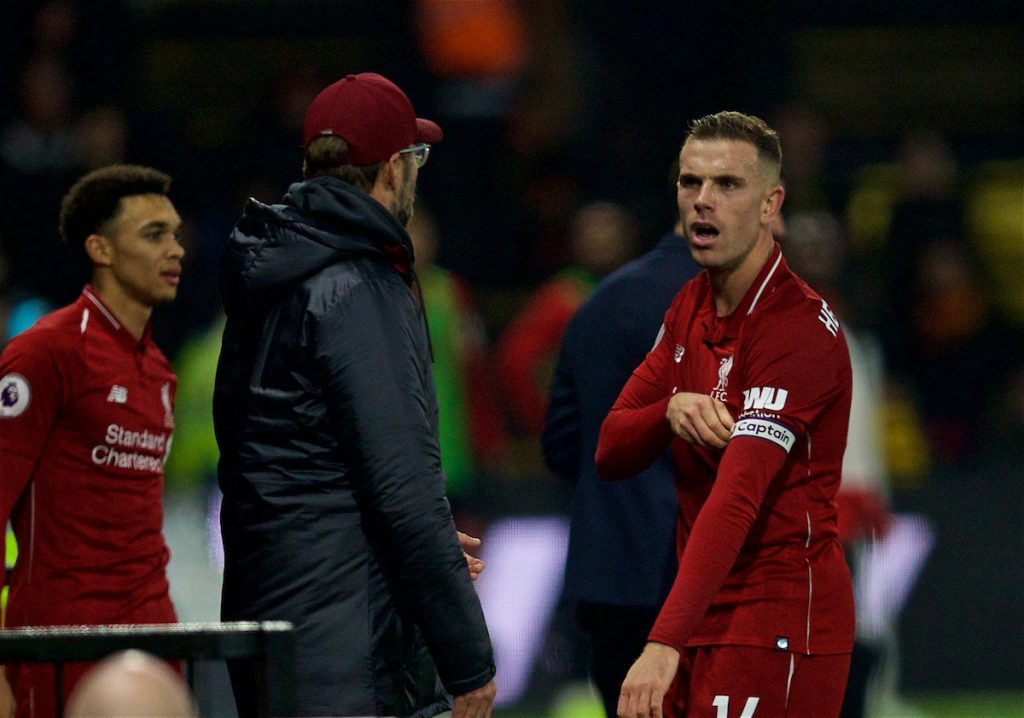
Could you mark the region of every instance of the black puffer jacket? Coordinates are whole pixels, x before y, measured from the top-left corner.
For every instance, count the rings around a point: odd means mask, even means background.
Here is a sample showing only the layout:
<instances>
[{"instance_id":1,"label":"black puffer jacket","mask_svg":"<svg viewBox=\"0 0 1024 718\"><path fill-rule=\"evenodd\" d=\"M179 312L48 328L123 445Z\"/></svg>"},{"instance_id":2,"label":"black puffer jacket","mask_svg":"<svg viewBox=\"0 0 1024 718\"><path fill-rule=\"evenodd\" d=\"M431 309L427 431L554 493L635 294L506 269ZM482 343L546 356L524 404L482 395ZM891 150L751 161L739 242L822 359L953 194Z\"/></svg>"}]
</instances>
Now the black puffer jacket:
<instances>
[{"instance_id":1,"label":"black puffer jacket","mask_svg":"<svg viewBox=\"0 0 1024 718\"><path fill-rule=\"evenodd\" d=\"M230 239L222 264L221 285L228 317L216 380L214 418L220 451L219 482L224 495L221 520L225 552L222 616L224 620L288 620L296 625L299 716L432 716L451 706L443 687L455 695L483 686L494 674L493 657L484 618L457 540L445 492L437 438L437 408L421 306L411 287L412 246L404 229L378 202L343 182L328 177L292 185L282 205L269 206L250 200ZM243 704L256 693L235 674L235 693Z\"/></svg>"}]
</instances>

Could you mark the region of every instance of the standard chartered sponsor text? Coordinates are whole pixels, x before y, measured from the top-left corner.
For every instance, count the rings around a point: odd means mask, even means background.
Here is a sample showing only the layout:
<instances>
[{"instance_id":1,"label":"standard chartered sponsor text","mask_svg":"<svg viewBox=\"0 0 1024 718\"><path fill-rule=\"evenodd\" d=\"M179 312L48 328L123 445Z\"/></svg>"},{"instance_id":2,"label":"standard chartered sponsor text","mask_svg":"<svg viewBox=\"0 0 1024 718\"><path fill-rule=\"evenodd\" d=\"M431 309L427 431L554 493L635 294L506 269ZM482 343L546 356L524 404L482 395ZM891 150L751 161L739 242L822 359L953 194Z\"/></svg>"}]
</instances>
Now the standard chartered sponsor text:
<instances>
[{"instance_id":1,"label":"standard chartered sponsor text","mask_svg":"<svg viewBox=\"0 0 1024 718\"><path fill-rule=\"evenodd\" d=\"M117 424L110 424L107 428L105 440L108 445L121 446L128 448L140 448L162 453L166 448L167 434L154 434L147 431L131 431Z\"/></svg>"},{"instance_id":2,"label":"standard chartered sponsor text","mask_svg":"<svg viewBox=\"0 0 1024 718\"><path fill-rule=\"evenodd\" d=\"M109 424L105 436L105 443L95 446L92 451L92 461L96 464L149 472L158 472L163 470L164 460L168 442L168 435L163 433L152 433L148 431L131 431L117 424ZM157 455L120 450L114 447L141 449L152 452Z\"/></svg>"}]
</instances>

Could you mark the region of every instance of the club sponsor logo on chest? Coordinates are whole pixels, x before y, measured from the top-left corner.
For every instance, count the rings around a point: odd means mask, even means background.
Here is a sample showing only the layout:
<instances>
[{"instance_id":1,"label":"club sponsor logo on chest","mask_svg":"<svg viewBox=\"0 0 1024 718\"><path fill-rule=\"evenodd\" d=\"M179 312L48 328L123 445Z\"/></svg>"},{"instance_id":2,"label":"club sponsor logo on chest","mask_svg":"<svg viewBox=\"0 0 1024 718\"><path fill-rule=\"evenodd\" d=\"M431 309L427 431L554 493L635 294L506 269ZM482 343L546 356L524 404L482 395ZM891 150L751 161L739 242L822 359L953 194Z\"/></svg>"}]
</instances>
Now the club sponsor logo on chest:
<instances>
[{"instance_id":1,"label":"club sponsor logo on chest","mask_svg":"<svg viewBox=\"0 0 1024 718\"><path fill-rule=\"evenodd\" d=\"M753 387L743 391L744 404L743 411L754 410L780 411L784 406L788 397L788 390L772 387Z\"/></svg>"}]
</instances>

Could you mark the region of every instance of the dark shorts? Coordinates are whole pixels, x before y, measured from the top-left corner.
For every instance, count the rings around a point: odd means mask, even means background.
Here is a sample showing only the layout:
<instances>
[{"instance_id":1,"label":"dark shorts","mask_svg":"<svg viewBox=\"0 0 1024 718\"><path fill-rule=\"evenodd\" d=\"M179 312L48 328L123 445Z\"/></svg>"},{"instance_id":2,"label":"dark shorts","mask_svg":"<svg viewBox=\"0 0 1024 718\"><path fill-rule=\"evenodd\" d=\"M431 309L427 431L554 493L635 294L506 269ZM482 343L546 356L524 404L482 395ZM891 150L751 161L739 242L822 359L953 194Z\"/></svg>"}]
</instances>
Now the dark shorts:
<instances>
[{"instance_id":1,"label":"dark shorts","mask_svg":"<svg viewBox=\"0 0 1024 718\"><path fill-rule=\"evenodd\" d=\"M811 656L767 649L741 646L710 646L686 649L681 656L679 672L665 700L665 718L837 718L842 704L850 661L850 654Z\"/></svg>"}]
</instances>

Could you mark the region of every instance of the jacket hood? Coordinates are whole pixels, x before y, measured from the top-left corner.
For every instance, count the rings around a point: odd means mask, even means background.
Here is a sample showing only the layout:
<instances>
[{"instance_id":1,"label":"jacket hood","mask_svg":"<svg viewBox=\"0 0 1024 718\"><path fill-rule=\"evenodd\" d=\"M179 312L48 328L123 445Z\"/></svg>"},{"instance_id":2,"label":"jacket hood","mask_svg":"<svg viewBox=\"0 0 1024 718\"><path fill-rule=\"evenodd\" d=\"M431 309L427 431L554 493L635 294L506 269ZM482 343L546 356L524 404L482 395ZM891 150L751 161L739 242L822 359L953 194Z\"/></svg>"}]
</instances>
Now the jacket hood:
<instances>
[{"instance_id":1,"label":"jacket hood","mask_svg":"<svg viewBox=\"0 0 1024 718\"><path fill-rule=\"evenodd\" d=\"M250 198L230 236L221 260L220 285L225 308L229 315L236 310L271 303L291 287L330 265L357 257L372 257L392 266L410 283L412 278L413 248L407 233L394 216L373 198L345 182L331 177L319 177L291 185L281 204L267 205Z\"/></svg>"}]
</instances>

